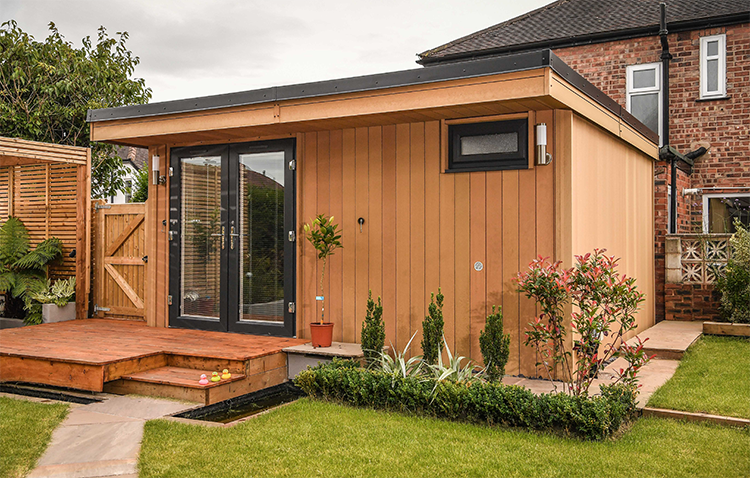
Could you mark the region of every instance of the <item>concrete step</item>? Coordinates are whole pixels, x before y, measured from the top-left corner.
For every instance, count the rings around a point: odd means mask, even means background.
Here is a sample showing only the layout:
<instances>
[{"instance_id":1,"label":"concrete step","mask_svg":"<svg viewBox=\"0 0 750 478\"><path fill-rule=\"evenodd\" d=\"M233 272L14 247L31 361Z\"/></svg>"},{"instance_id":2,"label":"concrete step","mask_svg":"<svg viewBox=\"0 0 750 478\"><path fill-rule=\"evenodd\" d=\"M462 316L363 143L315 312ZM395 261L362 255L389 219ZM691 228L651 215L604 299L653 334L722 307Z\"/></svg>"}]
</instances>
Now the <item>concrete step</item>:
<instances>
[{"instance_id":1,"label":"concrete step","mask_svg":"<svg viewBox=\"0 0 750 478\"><path fill-rule=\"evenodd\" d=\"M703 325L702 321L663 321L650 328L642 332L638 335L644 343L644 350L649 356L656 355L656 359L681 360L686 350L702 335ZM628 345L635 345L638 341L634 338L628 341Z\"/></svg>"}]
</instances>

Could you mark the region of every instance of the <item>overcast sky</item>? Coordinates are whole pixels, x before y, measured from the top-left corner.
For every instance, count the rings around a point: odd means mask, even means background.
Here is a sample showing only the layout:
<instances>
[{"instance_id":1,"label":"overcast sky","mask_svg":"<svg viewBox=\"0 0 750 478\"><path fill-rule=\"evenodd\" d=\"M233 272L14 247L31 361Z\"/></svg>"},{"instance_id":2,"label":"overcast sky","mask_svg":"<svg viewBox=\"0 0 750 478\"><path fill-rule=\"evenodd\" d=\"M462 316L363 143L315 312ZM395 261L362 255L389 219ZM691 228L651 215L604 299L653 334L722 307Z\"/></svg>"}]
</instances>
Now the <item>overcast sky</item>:
<instances>
[{"instance_id":1,"label":"overcast sky","mask_svg":"<svg viewBox=\"0 0 750 478\"><path fill-rule=\"evenodd\" d=\"M112 35L119 31L129 31L128 48L142 60L134 76L144 78L153 92L152 102L201 96L275 86L415 68L416 54L547 4L552 0L527 0L522 2L510 0L350 0L346 1L284 0L268 1L236 0L0 0L0 21L16 20L21 28L41 42L47 35L47 24L53 20L63 35L77 47L84 36L96 37L97 28L103 24Z\"/></svg>"}]
</instances>

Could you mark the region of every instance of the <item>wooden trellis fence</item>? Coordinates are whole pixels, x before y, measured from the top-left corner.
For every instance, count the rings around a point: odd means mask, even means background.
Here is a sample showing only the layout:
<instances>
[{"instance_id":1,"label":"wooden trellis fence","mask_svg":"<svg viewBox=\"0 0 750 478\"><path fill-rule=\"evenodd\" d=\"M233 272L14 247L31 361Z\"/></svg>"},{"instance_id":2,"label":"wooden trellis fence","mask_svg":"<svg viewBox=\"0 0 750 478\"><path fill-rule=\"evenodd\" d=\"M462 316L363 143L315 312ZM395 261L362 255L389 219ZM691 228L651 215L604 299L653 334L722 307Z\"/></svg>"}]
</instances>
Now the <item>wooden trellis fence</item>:
<instances>
[{"instance_id":1,"label":"wooden trellis fence","mask_svg":"<svg viewBox=\"0 0 750 478\"><path fill-rule=\"evenodd\" d=\"M88 148L77 147L0 137L0 221L5 221L10 216L19 218L29 231L33 247L49 237L58 237L63 243L63 260L50 268L50 277L55 278L76 276L76 318L87 318L90 283L90 180L91 154Z\"/></svg>"}]
</instances>

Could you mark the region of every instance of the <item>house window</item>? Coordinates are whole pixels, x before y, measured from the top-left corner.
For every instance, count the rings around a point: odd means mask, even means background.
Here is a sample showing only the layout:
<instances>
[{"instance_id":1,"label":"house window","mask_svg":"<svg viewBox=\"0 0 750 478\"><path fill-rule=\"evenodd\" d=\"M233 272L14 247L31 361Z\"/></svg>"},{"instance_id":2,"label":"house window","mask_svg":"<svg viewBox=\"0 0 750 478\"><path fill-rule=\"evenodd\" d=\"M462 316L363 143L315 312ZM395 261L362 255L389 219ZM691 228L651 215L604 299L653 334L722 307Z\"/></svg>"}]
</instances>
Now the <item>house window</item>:
<instances>
[{"instance_id":1,"label":"house window","mask_svg":"<svg viewBox=\"0 0 750 478\"><path fill-rule=\"evenodd\" d=\"M723 34L700 38L700 98L720 98L726 96L726 36Z\"/></svg>"},{"instance_id":2,"label":"house window","mask_svg":"<svg viewBox=\"0 0 750 478\"><path fill-rule=\"evenodd\" d=\"M734 225L735 219L739 219L742 224L746 227L750 227L750 193L745 193L741 194L712 194L703 196L703 225L704 233L733 233L737 231Z\"/></svg>"},{"instance_id":3,"label":"house window","mask_svg":"<svg viewBox=\"0 0 750 478\"><path fill-rule=\"evenodd\" d=\"M449 171L503 170L528 168L528 120L524 119L503 121L449 125Z\"/></svg>"},{"instance_id":4,"label":"house window","mask_svg":"<svg viewBox=\"0 0 750 478\"><path fill-rule=\"evenodd\" d=\"M627 67L627 102L626 106L628 111L640 121L661 137L662 113L661 84L661 63L652 63L641 65L635 65Z\"/></svg>"},{"instance_id":5,"label":"house window","mask_svg":"<svg viewBox=\"0 0 750 478\"><path fill-rule=\"evenodd\" d=\"M124 183L124 189L125 203L130 203L132 198L132 193L133 181L131 180L126 180Z\"/></svg>"}]
</instances>

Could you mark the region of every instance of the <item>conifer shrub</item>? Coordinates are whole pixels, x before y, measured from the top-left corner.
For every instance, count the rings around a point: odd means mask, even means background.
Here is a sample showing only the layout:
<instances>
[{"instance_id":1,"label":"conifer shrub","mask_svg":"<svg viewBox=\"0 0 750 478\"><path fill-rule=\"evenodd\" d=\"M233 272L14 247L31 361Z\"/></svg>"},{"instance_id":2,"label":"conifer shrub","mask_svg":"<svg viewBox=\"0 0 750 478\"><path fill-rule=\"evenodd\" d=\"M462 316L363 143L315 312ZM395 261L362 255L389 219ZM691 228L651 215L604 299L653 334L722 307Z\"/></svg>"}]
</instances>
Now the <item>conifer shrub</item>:
<instances>
[{"instance_id":1,"label":"conifer shrub","mask_svg":"<svg viewBox=\"0 0 750 478\"><path fill-rule=\"evenodd\" d=\"M383 310L381 299L379 296L376 304L372 297L371 289L368 294L368 298L366 308L366 316L362 325L361 340L361 344L364 355L368 363L376 359L383 349L385 338L385 325L382 318Z\"/></svg>"},{"instance_id":2,"label":"conifer shrub","mask_svg":"<svg viewBox=\"0 0 750 478\"><path fill-rule=\"evenodd\" d=\"M485 329L481 331L479 340L480 348L485 364L485 374L490 381L500 380L505 374L505 366L509 356L510 334L504 334L504 327L501 307L497 307L493 306L491 314L487 316L486 320Z\"/></svg>"},{"instance_id":3,"label":"conifer shrub","mask_svg":"<svg viewBox=\"0 0 750 478\"><path fill-rule=\"evenodd\" d=\"M431 301L428 307L428 314L422 322L422 326L423 338L421 344L423 352L423 361L430 365L434 365L438 363L438 356L442 353L444 329L443 306L444 297L439 287L437 295L431 293Z\"/></svg>"}]
</instances>

